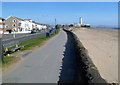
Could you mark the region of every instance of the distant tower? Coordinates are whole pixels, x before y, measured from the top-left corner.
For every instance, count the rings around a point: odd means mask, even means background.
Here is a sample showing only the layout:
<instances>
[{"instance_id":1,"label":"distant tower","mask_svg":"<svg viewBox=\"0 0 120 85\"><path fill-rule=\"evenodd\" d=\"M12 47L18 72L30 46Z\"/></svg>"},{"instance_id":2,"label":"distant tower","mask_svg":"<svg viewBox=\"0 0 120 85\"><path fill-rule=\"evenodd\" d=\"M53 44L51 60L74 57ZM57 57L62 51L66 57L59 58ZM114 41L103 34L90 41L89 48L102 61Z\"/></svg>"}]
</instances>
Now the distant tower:
<instances>
[{"instance_id":1,"label":"distant tower","mask_svg":"<svg viewBox=\"0 0 120 85\"><path fill-rule=\"evenodd\" d=\"M79 21L81 25L82 23L82 17L80 17L80 21Z\"/></svg>"}]
</instances>

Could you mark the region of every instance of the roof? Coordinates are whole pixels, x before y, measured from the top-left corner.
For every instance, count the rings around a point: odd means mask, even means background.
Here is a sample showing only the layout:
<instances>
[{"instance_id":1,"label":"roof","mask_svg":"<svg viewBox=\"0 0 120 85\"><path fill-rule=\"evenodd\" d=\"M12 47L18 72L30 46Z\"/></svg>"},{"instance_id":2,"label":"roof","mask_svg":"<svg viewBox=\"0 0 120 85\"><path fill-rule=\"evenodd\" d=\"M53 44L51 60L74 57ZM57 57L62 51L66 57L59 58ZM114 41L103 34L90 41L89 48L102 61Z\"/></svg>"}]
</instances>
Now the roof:
<instances>
[{"instance_id":1,"label":"roof","mask_svg":"<svg viewBox=\"0 0 120 85\"><path fill-rule=\"evenodd\" d=\"M25 20L17 17L14 18L18 18L16 19L23 21Z\"/></svg>"},{"instance_id":2,"label":"roof","mask_svg":"<svg viewBox=\"0 0 120 85\"><path fill-rule=\"evenodd\" d=\"M19 20L23 21L25 20L14 16L9 16L7 19L11 17L16 18Z\"/></svg>"},{"instance_id":3,"label":"roof","mask_svg":"<svg viewBox=\"0 0 120 85\"><path fill-rule=\"evenodd\" d=\"M32 21L31 19L30 19L25 19L23 20Z\"/></svg>"},{"instance_id":4,"label":"roof","mask_svg":"<svg viewBox=\"0 0 120 85\"><path fill-rule=\"evenodd\" d=\"M27 20L30 21L32 19L23 19L13 16L8 17L7 19L11 17L17 18L19 20L23 21ZM44 24L43 24L33 21L30 22L41 25L46 25Z\"/></svg>"},{"instance_id":5,"label":"roof","mask_svg":"<svg viewBox=\"0 0 120 85\"><path fill-rule=\"evenodd\" d=\"M41 25L40 23L33 21L32 20L33 23Z\"/></svg>"}]
</instances>

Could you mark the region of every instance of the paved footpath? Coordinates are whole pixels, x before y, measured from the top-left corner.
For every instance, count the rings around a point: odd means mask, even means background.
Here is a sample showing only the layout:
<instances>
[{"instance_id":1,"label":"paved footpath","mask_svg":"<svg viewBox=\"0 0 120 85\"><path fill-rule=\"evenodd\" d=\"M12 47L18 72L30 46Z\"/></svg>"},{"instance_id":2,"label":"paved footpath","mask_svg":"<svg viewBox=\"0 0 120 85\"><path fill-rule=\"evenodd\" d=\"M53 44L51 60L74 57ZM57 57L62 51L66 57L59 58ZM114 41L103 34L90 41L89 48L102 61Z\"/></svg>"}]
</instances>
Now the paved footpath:
<instances>
[{"instance_id":1,"label":"paved footpath","mask_svg":"<svg viewBox=\"0 0 120 85\"><path fill-rule=\"evenodd\" d=\"M68 50L72 52L69 52L65 51L66 47L67 39L67 35L62 29L59 34L60 35L58 35L52 39L48 41L46 45L33 51L24 57L20 64L19 64L11 70L3 75L3 83L57 83L60 79L64 81L71 80L73 80L74 70L74 65L71 65L75 62L71 61L75 59L71 59L73 56L72 51L73 53L72 48ZM71 46L67 45L67 49ZM66 58L64 57L67 56Z\"/></svg>"}]
</instances>

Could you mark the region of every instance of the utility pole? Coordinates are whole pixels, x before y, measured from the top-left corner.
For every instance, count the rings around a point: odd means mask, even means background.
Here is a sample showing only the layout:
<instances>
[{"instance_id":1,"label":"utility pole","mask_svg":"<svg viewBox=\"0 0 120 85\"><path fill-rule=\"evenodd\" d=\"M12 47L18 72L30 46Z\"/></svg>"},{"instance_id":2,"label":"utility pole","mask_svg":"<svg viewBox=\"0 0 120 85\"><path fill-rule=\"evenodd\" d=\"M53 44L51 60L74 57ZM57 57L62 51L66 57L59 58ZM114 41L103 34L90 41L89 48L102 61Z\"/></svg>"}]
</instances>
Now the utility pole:
<instances>
[{"instance_id":1,"label":"utility pole","mask_svg":"<svg viewBox=\"0 0 120 85\"><path fill-rule=\"evenodd\" d=\"M15 26L14 28L13 32L14 30L13 34L13 38L17 37L16 36L15 34L16 28Z\"/></svg>"},{"instance_id":2,"label":"utility pole","mask_svg":"<svg viewBox=\"0 0 120 85\"><path fill-rule=\"evenodd\" d=\"M15 29L14 31L13 38L15 38Z\"/></svg>"},{"instance_id":3,"label":"utility pole","mask_svg":"<svg viewBox=\"0 0 120 85\"><path fill-rule=\"evenodd\" d=\"M57 31L56 19L55 17L55 35Z\"/></svg>"},{"instance_id":4,"label":"utility pole","mask_svg":"<svg viewBox=\"0 0 120 85\"><path fill-rule=\"evenodd\" d=\"M56 25L56 17L55 19L55 27Z\"/></svg>"}]
</instances>

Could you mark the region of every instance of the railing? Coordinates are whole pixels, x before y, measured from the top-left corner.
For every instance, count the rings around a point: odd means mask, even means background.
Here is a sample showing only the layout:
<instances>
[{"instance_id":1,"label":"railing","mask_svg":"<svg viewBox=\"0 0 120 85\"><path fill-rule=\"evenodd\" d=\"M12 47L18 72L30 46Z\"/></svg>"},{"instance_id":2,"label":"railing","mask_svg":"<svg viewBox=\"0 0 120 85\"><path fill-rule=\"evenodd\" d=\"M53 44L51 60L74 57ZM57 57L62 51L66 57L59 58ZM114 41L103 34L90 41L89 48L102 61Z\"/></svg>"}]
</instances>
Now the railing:
<instances>
[{"instance_id":1,"label":"railing","mask_svg":"<svg viewBox=\"0 0 120 85\"><path fill-rule=\"evenodd\" d=\"M12 41L8 43L3 43L3 49L5 49L19 44L19 41Z\"/></svg>"},{"instance_id":2,"label":"railing","mask_svg":"<svg viewBox=\"0 0 120 85\"><path fill-rule=\"evenodd\" d=\"M15 46L17 41L19 43L26 41L40 36L45 35L45 31L44 33L40 33L34 34L30 35L32 34L24 36L15 38L13 39L2 40L2 41L4 48L9 48L7 47Z\"/></svg>"}]
</instances>

